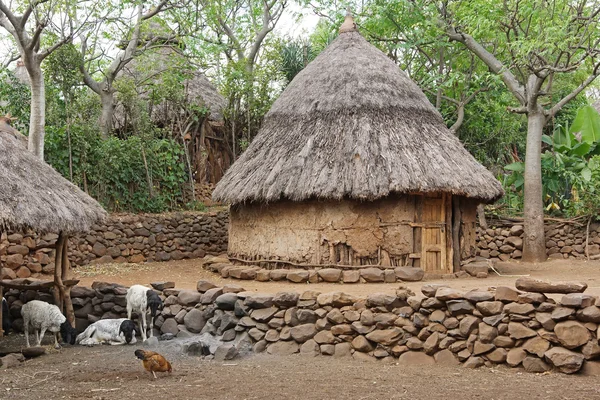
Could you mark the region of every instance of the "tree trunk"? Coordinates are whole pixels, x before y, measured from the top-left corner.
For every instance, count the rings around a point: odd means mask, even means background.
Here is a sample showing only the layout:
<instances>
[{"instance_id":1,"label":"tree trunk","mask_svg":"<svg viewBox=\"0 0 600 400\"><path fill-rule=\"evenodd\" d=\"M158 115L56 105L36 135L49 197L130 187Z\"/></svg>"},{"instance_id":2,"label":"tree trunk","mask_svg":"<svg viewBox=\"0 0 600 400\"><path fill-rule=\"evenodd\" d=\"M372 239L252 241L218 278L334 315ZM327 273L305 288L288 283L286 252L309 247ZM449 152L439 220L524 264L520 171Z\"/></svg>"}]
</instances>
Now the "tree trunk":
<instances>
[{"instance_id":1,"label":"tree trunk","mask_svg":"<svg viewBox=\"0 0 600 400\"><path fill-rule=\"evenodd\" d=\"M525 169L524 202L524 226L523 261L528 262L541 262L547 259L545 244L544 225L544 211L542 194L543 190L541 174L541 140L543 131L546 121L542 110L538 109L528 113L528 125L526 149Z\"/></svg>"},{"instance_id":2,"label":"tree trunk","mask_svg":"<svg viewBox=\"0 0 600 400\"><path fill-rule=\"evenodd\" d=\"M45 87L43 74L39 65L33 65L32 61L27 68L29 75L31 86L31 99L30 120L28 144L28 150L40 159L44 159L45 114Z\"/></svg>"},{"instance_id":3,"label":"tree trunk","mask_svg":"<svg viewBox=\"0 0 600 400\"><path fill-rule=\"evenodd\" d=\"M102 111L99 123L103 139L108 139L109 136L112 130L112 123L114 112L114 93L111 91L102 91L100 96L101 98Z\"/></svg>"}]
</instances>

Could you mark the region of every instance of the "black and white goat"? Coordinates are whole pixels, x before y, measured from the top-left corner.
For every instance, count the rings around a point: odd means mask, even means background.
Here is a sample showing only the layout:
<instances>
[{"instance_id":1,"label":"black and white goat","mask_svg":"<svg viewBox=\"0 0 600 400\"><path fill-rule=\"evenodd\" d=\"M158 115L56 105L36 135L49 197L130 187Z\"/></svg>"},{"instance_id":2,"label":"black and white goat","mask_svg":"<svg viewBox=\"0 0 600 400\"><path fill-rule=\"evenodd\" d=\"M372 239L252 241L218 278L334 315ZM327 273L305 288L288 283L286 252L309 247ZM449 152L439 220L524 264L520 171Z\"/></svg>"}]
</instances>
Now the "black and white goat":
<instances>
[{"instance_id":1,"label":"black and white goat","mask_svg":"<svg viewBox=\"0 0 600 400\"><path fill-rule=\"evenodd\" d=\"M4 297L2 299L2 328L4 332L5 335L9 333L9 332L12 328L12 324L10 312L8 305L8 303Z\"/></svg>"},{"instance_id":2,"label":"black and white goat","mask_svg":"<svg viewBox=\"0 0 600 400\"><path fill-rule=\"evenodd\" d=\"M33 327L36 337L36 345L40 346L43 339L44 335L47 330L54 333L55 341L55 348L60 348L58 340L58 335L61 330L67 331L72 328L57 306L38 300L32 300L21 307L21 314L23 318L23 323L26 342L26 346L30 348L29 337L29 327Z\"/></svg>"},{"instance_id":3,"label":"black and white goat","mask_svg":"<svg viewBox=\"0 0 600 400\"><path fill-rule=\"evenodd\" d=\"M76 339L76 343L87 346L91 346L106 343L113 345L134 344L136 343L135 333L137 329L134 322L128 319L123 318L119 319L106 319L97 321L87 327L85 331L78 335Z\"/></svg>"},{"instance_id":4,"label":"black and white goat","mask_svg":"<svg viewBox=\"0 0 600 400\"><path fill-rule=\"evenodd\" d=\"M147 329L146 314L149 309L150 311L150 337L152 337L155 318L159 309L162 309L163 303L158 294L151 289L141 285L133 285L128 290L126 295L128 319L131 319L133 310L138 314L140 333L144 342L147 338Z\"/></svg>"}]
</instances>

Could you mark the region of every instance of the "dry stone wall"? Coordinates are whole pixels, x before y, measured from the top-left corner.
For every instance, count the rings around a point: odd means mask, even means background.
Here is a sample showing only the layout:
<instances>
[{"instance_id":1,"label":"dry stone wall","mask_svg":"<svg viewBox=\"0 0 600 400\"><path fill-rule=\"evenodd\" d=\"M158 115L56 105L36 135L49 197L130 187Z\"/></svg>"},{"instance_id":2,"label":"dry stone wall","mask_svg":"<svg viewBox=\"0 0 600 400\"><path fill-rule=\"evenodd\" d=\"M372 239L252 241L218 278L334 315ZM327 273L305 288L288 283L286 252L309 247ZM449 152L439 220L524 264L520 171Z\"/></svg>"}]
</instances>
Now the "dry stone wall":
<instances>
[{"instance_id":1,"label":"dry stone wall","mask_svg":"<svg viewBox=\"0 0 600 400\"><path fill-rule=\"evenodd\" d=\"M580 293L558 295L557 301L540 292L527 292L508 287L502 287L464 292L441 285L425 284L418 295L400 285L395 294L373 293L362 299L342 292L322 293L311 290L273 294L249 292L237 285L218 287L211 282L199 281L196 290L178 290L168 283L152 284L164 300L164 308L156 321L155 335L162 340L211 336L223 344L222 357L234 357L242 337L255 353L264 352L275 355L289 355L297 353L308 356L352 357L359 360L379 360L421 365L438 364L473 368L503 364L530 372L558 371L569 374L581 371L599 371L600 348L598 344L600 316L600 302L596 297ZM118 318L126 316L126 287L115 284L95 282L91 288L75 287L72 292L78 331L100 318ZM22 292L10 289L7 294L11 316L19 318L22 304L35 298L52 302L50 293ZM205 355L201 341L185 348L189 355ZM529 281L531 290L542 288L552 291L558 287ZM22 320L16 319L13 326L22 330ZM567 287L585 290L585 285L572 285Z\"/></svg>"},{"instance_id":2,"label":"dry stone wall","mask_svg":"<svg viewBox=\"0 0 600 400\"><path fill-rule=\"evenodd\" d=\"M74 265L82 265L93 263L163 261L203 257L207 254L219 254L227 251L228 211L202 213L188 212L154 215L150 214L132 215L111 215L106 224L93 226L93 230L85 235L71 238L69 242L69 258ZM54 252L53 247L57 238L55 234L40 236L33 233L26 234L4 233L0 236L0 261L3 267L1 274L3 279L26 278L43 272L52 273L54 269Z\"/></svg>"},{"instance_id":3,"label":"dry stone wall","mask_svg":"<svg viewBox=\"0 0 600 400\"><path fill-rule=\"evenodd\" d=\"M513 224L490 221L488 229L477 227L477 255L486 259L505 261L512 259L519 260L522 256L524 227L520 224ZM586 257L586 247L587 225L583 223L573 222L565 223L545 223L545 233L547 253L550 259L582 259ZM590 227L587 239L589 255L595 256L600 254L600 224L594 222Z\"/></svg>"}]
</instances>

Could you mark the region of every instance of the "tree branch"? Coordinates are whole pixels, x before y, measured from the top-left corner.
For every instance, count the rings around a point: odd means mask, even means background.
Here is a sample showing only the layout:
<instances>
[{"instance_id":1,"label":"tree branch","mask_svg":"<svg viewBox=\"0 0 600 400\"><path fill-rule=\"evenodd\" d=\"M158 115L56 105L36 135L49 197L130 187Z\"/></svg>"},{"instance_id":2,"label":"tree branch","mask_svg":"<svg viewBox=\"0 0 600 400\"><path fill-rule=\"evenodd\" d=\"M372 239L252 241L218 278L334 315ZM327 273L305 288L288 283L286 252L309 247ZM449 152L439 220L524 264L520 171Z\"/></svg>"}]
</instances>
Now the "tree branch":
<instances>
[{"instance_id":1,"label":"tree branch","mask_svg":"<svg viewBox=\"0 0 600 400\"><path fill-rule=\"evenodd\" d=\"M471 36L465 33L460 33L453 27L448 27L446 34L451 40L460 42L464 45L486 64L490 69L493 72L499 75L509 90L517 99L524 106L527 102L523 85L521 85L513 74L507 69L505 65L489 52Z\"/></svg>"},{"instance_id":2,"label":"tree branch","mask_svg":"<svg viewBox=\"0 0 600 400\"><path fill-rule=\"evenodd\" d=\"M574 98L591 84L600 74L600 61L594 67L592 74L581 84L575 89L570 93L562 99L550 109L544 112L547 118L551 118L556 115L557 112L561 110L564 105Z\"/></svg>"}]
</instances>

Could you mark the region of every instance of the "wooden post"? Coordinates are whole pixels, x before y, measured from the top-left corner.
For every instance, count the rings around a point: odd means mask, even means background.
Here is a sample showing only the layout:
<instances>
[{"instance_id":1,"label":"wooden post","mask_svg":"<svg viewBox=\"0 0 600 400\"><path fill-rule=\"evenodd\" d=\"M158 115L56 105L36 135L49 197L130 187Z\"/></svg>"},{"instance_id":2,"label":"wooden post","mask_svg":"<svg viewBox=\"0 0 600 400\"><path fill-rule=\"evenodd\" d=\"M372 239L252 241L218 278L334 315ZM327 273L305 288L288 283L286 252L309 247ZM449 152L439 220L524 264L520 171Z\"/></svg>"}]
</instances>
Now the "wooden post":
<instances>
[{"instance_id":1,"label":"wooden post","mask_svg":"<svg viewBox=\"0 0 600 400\"><path fill-rule=\"evenodd\" d=\"M62 258L63 254L62 249L62 245L64 241L64 238L61 231L55 245L55 259L54 280L53 295L56 306L63 312L63 294L61 274L62 274Z\"/></svg>"},{"instance_id":2,"label":"wooden post","mask_svg":"<svg viewBox=\"0 0 600 400\"><path fill-rule=\"evenodd\" d=\"M0 284L0 299L3 299L3 288ZM0 325L0 337L3 337L4 335L4 333L2 325ZM0 321L2 320L3 314L3 307L0 307Z\"/></svg>"},{"instance_id":3,"label":"wooden post","mask_svg":"<svg viewBox=\"0 0 600 400\"><path fill-rule=\"evenodd\" d=\"M70 325L74 328L75 326L75 319L74 310L70 294L72 286L66 286L64 289L64 297L63 301L65 308L66 313L66 317ZM63 246L61 273L62 271L61 281L64 282L70 279L70 268L71 266L70 261L68 258L68 241L66 236L65 238Z\"/></svg>"}]
</instances>

